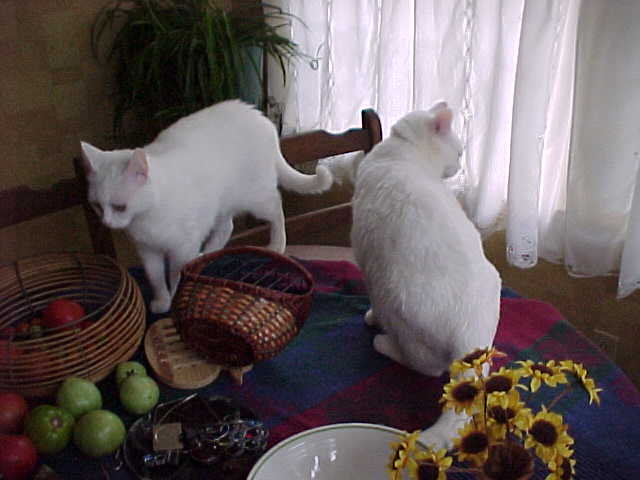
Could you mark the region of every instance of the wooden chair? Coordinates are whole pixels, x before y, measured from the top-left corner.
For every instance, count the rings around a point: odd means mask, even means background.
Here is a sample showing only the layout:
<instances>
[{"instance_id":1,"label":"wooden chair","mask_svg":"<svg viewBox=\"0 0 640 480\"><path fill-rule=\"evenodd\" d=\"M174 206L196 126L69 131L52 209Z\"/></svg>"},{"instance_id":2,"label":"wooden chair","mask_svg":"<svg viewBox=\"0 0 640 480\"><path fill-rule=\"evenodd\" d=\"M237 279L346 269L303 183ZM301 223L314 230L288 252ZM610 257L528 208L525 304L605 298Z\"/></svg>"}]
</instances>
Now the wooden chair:
<instances>
[{"instance_id":1,"label":"wooden chair","mask_svg":"<svg viewBox=\"0 0 640 480\"><path fill-rule=\"evenodd\" d=\"M62 180L47 189L35 189L23 185L8 189L0 192L0 229L76 206L83 205L93 248L95 253L104 254L116 258L116 252L110 231L102 225L99 219L89 206L86 200L86 183L78 159L75 160L76 177Z\"/></svg>"},{"instance_id":2,"label":"wooden chair","mask_svg":"<svg viewBox=\"0 0 640 480\"><path fill-rule=\"evenodd\" d=\"M322 130L313 131L282 138L281 143L281 148L283 155L290 164L295 165L331 156L352 152L363 151L367 152L382 140L381 124L377 113L371 109L366 109L361 112L362 126L358 128L353 128L338 134L332 134ZM351 224L351 202L344 203L289 217L285 221L288 245L313 243L313 239L317 237L320 233L343 227ZM240 232L232 237L226 246L249 245L263 245L269 242L269 225L262 225Z\"/></svg>"}]
</instances>

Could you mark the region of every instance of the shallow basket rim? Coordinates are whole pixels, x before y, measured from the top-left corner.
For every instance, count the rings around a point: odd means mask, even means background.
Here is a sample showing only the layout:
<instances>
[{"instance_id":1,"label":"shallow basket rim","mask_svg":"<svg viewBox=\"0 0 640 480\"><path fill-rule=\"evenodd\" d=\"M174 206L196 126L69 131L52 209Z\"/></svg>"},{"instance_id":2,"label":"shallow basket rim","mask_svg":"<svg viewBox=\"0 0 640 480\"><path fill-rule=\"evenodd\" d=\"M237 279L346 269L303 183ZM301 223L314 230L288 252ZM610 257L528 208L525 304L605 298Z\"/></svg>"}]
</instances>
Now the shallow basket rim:
<instances>
[{"instance_id":1,"label":"shallow basket rim","mask_svg":"<svg viewBox=\"0 0 640 480\"><path fill-rule=\"evenodd\" d=\"M307 288L304 292L297 293L283 292L277 292L283 295L300 296L304 296L314 291L315 286L315 282L310 272L297 260L264 247L250 246L235 247L225 248L208 254L204 254L190 261L183 267L182 272L183 280L187 279L194 282L201 282L216 285L220 284L229 285L235 288L245 285L249 285L258 292L274 292L275 290L239 281L226 279L222 277L214 277L200 274L206 265L219 258L226 256L231 256L246 253L254 253L258 255L266 256L275 261L287 264L295 268L304 280Z\"/></svg>"}]
</instances>

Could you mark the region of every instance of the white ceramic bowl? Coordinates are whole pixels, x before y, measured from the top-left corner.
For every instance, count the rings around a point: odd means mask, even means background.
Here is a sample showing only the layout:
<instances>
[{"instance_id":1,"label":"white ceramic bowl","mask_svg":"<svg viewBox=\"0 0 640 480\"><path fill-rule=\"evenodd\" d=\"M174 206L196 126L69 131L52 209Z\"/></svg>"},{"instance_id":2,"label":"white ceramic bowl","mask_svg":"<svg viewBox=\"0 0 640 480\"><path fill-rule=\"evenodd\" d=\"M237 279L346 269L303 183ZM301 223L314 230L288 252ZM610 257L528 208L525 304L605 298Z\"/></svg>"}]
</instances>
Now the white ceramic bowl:
<instances>
[{"instance_id":1,"label":"white ceramic bowl","mask_svg":"<svg viewBox=\"0 0 640 480\"><path fill-rule=\"evenodd\" d=\"M390 443L399 441L402 431L386 426L362 423L345 423L319 427L305 431L281 441L262 456L248 475L247 480L388 480L387 466L391 453Z\"/></svg>"}]
</instances>

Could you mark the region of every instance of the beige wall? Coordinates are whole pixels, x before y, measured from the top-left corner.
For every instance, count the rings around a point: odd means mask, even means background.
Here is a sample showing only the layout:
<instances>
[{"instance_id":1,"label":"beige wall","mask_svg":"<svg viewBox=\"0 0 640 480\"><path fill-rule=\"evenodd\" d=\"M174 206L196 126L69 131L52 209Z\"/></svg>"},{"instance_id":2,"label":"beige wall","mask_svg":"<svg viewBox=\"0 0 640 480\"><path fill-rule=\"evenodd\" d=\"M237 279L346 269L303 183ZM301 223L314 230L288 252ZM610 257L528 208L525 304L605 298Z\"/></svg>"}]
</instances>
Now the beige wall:
<instances>
[{"instance_id":1,"label":"beige wall","mask_svg":"<svg viewBox=\"0 0 640 480\"><path fill-rule=\"evenodd\" d=\"M0 11L0 174L0 190L21 184L45 186L73 174L72 159L78 152L80 138L108 147L111 121L111 107L108 100L109 80L106 70L95 61L90 50L90 27L94 17L106 0L2 0ZM88 249L89 245L80 209L73 209L47 218L0 231L0 261L5 261L47 250L72 249Z\"/></svg>"},{"instance_id":2,"label":"beige wall","mask_svg":"<svg viewBox=\"0 0 640 480\"><path fill-rule=\"evenodd\" d=\"M44 183L73 173L70 160L78 152L78 142L81 138L104 144L107 140L110 122L110 106L107 100L108 78L91 55L89 38L91 22L104 0L3 0L0 14L0 123L4 137L0 147L3 168L0 183L2 188L22 183Z\"/></svg>"}]
</instances>

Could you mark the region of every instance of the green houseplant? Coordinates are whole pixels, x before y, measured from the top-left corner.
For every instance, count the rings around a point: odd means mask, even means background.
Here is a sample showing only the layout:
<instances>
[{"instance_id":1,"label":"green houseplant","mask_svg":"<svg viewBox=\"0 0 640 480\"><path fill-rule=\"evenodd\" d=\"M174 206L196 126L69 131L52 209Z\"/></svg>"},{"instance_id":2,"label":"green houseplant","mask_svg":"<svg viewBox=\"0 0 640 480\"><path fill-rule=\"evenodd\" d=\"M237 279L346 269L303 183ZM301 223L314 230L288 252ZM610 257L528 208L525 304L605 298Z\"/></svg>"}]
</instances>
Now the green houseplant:
<instances>
[{"instance_id":1,"label":"green houseplant","mask_svg":"<svg viewBox=\"0 0 640 480\"><path fill-rule=\"evenodd\" d=\"M212 0L111 0L98 14L92 27L92 47L96 57L112 63L115 69L113 132L117 138L139 141L148 141L162 129L181 117L219 101L231 98L241 98L262 107L265 100L263 93L262 66L263 56L268 55L277 60L284 74L286 63L300 54L296 44L279 33L279 28L288 23L292 16L273 6L256 1L246 2L229 10ZM136 126L124 128L126 118L137 119Z\"/></svg>"}]
</instances>

